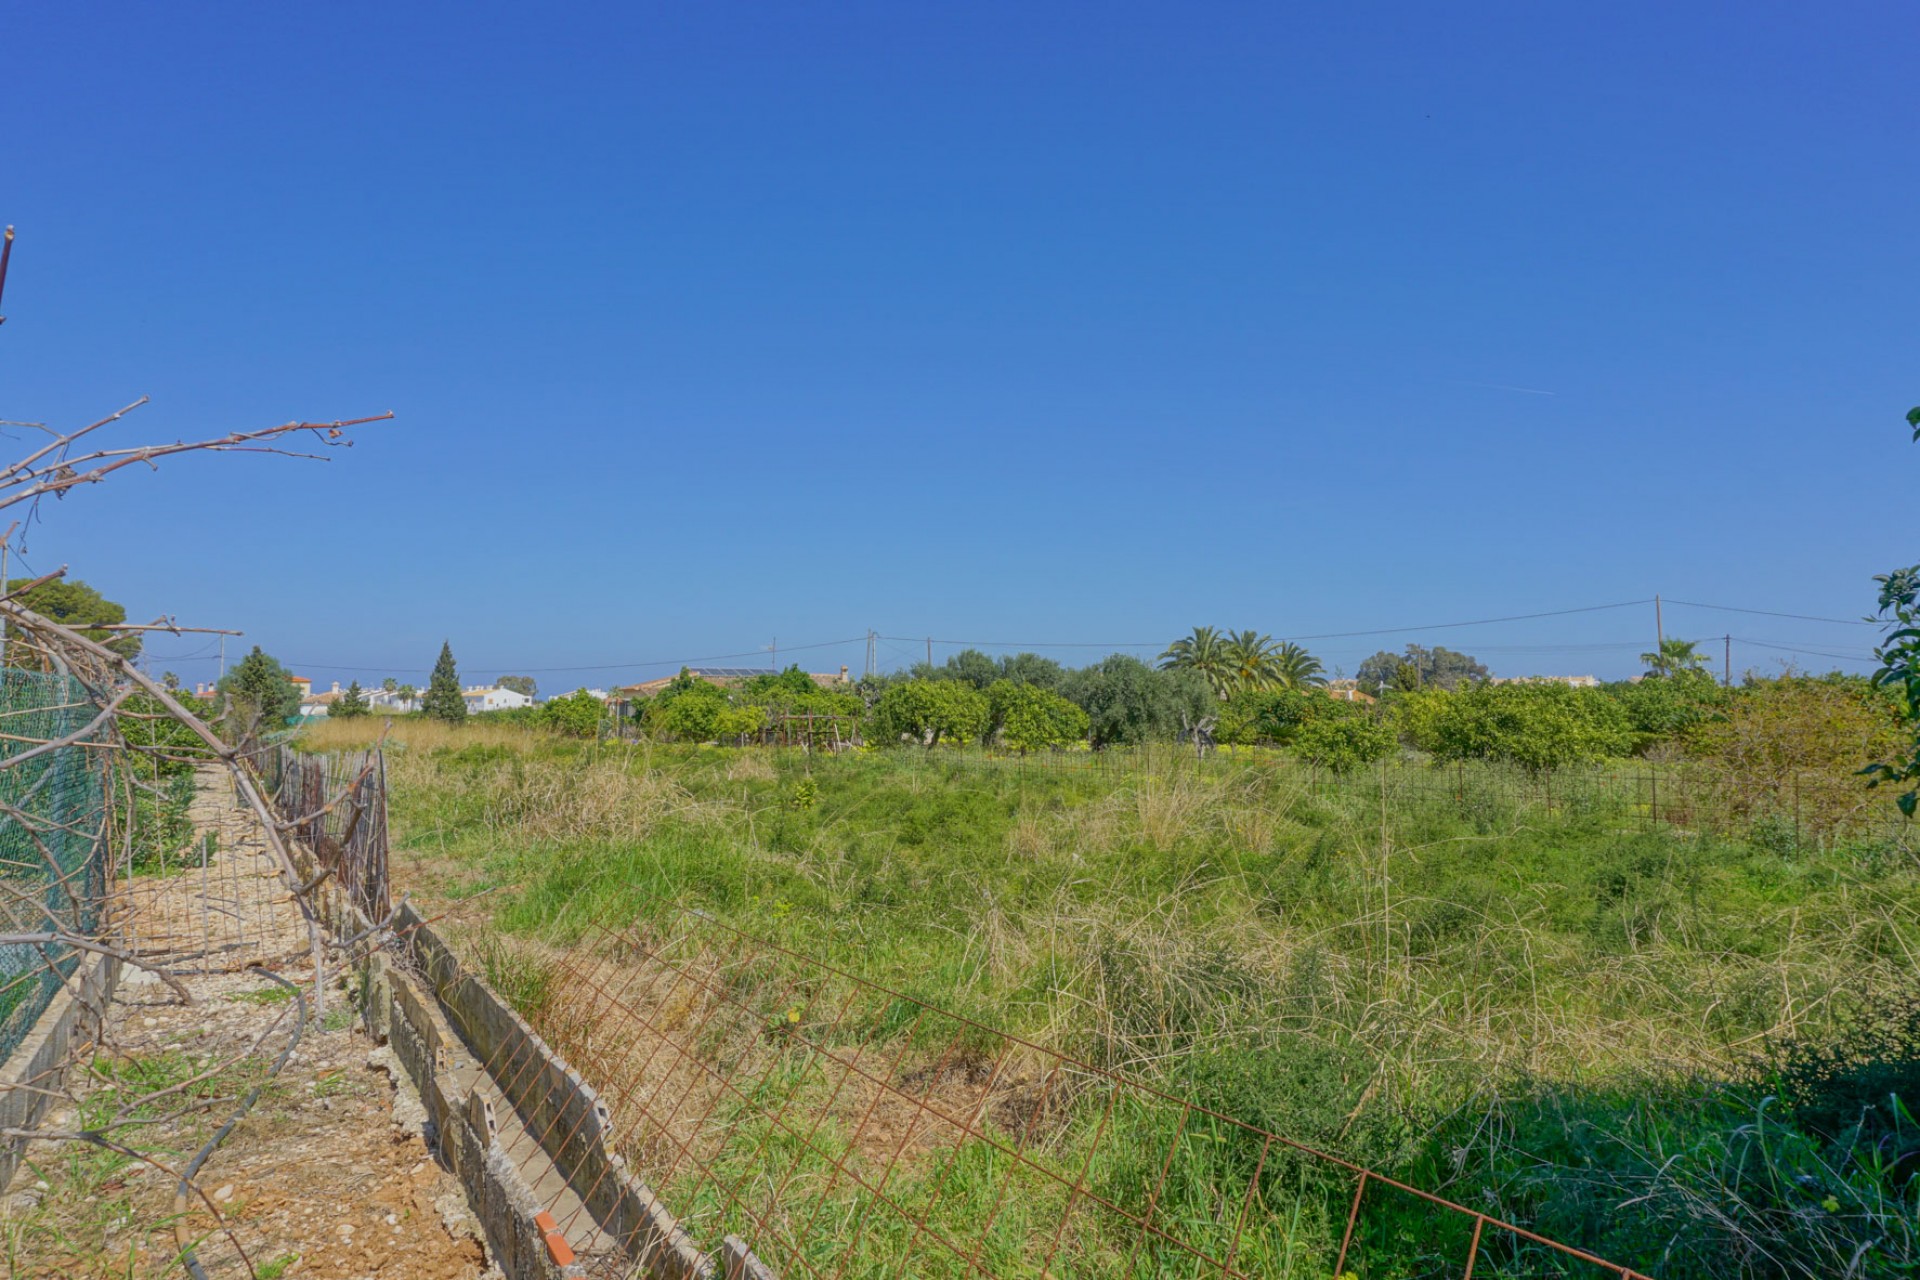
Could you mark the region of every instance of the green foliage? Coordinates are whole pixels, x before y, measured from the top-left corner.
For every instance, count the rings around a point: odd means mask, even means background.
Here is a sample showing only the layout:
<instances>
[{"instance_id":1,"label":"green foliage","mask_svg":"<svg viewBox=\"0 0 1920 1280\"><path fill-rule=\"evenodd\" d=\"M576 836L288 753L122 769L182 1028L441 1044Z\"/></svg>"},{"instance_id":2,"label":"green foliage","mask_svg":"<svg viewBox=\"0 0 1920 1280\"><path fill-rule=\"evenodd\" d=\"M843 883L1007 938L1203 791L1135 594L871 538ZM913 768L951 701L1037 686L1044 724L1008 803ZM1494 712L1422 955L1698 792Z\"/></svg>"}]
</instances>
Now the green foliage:
<instances>
[{"instance_id":1,"label":"green foliage","mask_svg":"<svg viewBox=\"0 0 1920 1280\"><path fill-rule=\"evenodd\" d=\"M118 624L126 621L126 610L121 604L108 600L86 582L75 579L61 579L42 584L21 595L17 600L28 609L74 630L129 660L136 658L143 647L140 633L121 633L96 629L101 624ZM33 578L8 580L5 589L10 592L25 587ZM5 632L9 640L18 637L19 633L10 622Z\"/></svg>"},{"instance_id":2,"label":"green foliage","mask_svg":"<svg viewBox=\"0 0 1920 1280\"><path fill-rule=\"evenodd\" d=\"M1241 744L1284 744L1290 741L1299 727L1311 718L1335 716L1351 709L1351 704L1343 703L1318 692L1308 692L1295 688L1276 688L1264 690L1242 690L1235 693L1221 706L1215 736L1218 742Z\"/></svg>"},{"instance_id":3,"label":"green foliage","mask_svg":"<svg viewBox=\"0 0 1920 1280\"><path fill-rule=\"evenodd\" d=\"M946 661L943 670L935 677L962 681L982 691L1002 676L1000 666L989 656L977 650L969 649L951 656Z\"/></svg>"},{"instance_id":4,"label":"green foliage","mask_svg":"<svg viewBox=\"0 0 1920 1280\"><path fill-rule=\"evenodd\" d=\"M1864 752L1885 753L1899 745L1899 716L1894 704L1873 696L1874 685L1857 677L1791 675L1751 682L1730 696L1715 716L1694 728L1689 739L1696 753L1708 757L1744 786L1812 770L1843 776Z\"/></svg>"},{"instance_id":5,"label":"green foliage","mask_svg":"<svg viewBox=\"0 0 1920 1280\"><path fill-rule=\"evenodd\" d=\"M468 712L459 681L456 663L449 642L443 642L443 648L433 668L429 684L421 709L427 716L452 724L462 723L467 717Z\"/></svg>"},{"instance_id":6,"label":"green foliage","mask_svg":"<svg viewBox=\"0 0 1920 1280\"><path fill-rule=\"evenodd\" d=\"M1914 1260L1917 1182L1898 1182L1899 1136L1827 1139L1795 1098L1826 1096L1833 1115L1900 1086L1809 1070L1798 1094L1761 1075L1755 1047L1791 1031L1816 1044L1855 993L1903 991L1920 947L1920 865L1836 845L1784 857L1701 824L1650 824L1637 778L1664 765L1590 769L1543 787L1504 764L1463 764L1443 772L1387 761L1380 776L1312 778L1292 753L1101 752L1017 759L962 752L761 753L767 769L740 769L738 754L663 746L634 760L541 736L519 755L396 751L395 832L477 887L507 883L491 935L566 947L594 917L684 921L690 907L988 1022L1146 1077L1171 1093L1371 1163L1383 1172L1654 1274L1744 1280L1843 1275L1890 1280ZM1266 1146L1191 1118L1170 1166L1164 1163L1182 1113L1115 1110L1088 1184L1135 1202L1150 1190L1183 1237L1231 1221ZM1247 1216L1250 1251L1269 1226L1299 1224L1299 1253L1240 1253L1249 1274L1328 1277L1353 1189L1273 1146ZM1458 1275L1471 1222L1449 1225L1377 1187L1368 1191L1349 1264L1361 1276ZM1045 1142L1070 1172L1104 1113L1104 1095L1089 1091L1049 1113ZM1489 1230L1475 1275L1568 1275ZM565 819L540 772L593 779L593 825L551 834ZM520 772L539 782L526 820L547 824L537 840L502 816L502 792ZM903 1057L904 1070L933 1066L939 1041ZM1139 1274L1183 1274L1165 1259L1139 1262ZM638 805L654 806L643 830L623 824Z\"/></svg>"},{"instance_id":7,"label":"green foliage","mask_svg":"<svg viewBox=\"0 0 1920 1280\"><path fill-rule=\"evenodd\" d=\"M1022 753L1074 744L1086 738L1089 721L1086 711L1067 699L1040 687L999 679L987 688L990 711L989 735L997 733L1002 745Z\"/></svg>"},{"instance_id":8,"label":"green foliage","mask_svg":"<svg viewBox=\"0 0 1920 1280\"><path fill-rule=\"evenodd\" d=\"M1228 700L1236 694L1277 688L1302 689L1325 684L1321 662L1296 643L1275 641L1272 637L1249 629L1223 634L1217 628L1202 626L1170 645L1159 659L1160 669L1190 672L1204 679L1219 700Z\"/></svg>"},{"instance_id":9,"label":"green foliage","mask_svg":"<svg viewBox=\"0 0 1920 1280\"><path fill-rule=\"evenodd\" d=\"M1416 746L1442 761L1487 760L1510 762L1537 773L1581 762L1629 754L1634 742L1630 720L1618 701L1598 689L1580 689L1557 683L1477 684L1453 693L1437 692L1412 694L1398 710L1399 725Z\"/></svg>"},{"instance_id":10,"label":"green foliage","mask_svg":"<svg viewBox=\"0 0 1920 1280\"><path fill-rule=\"evenodd\" d=\"M1093 665L1070 672L1061 691L1089 714L1089 740L1097 747L1177 740L1188 725L1216 712L1218 704L1211 685L1202 671L1191 667L1156 670L1132 656L1115 654Z\"/></svg>"},{"instance_id":11,"label":"green foliage","mask_svg":"<svg viewBox=\"0 0 1920 1280\"><path fill-rule=\"evenodd\" d=\"M1731 697L1708 673L1695 669L1682 669L1669 676L1651 676L1635 681L1620 681L1603 686L1608 694L1621 704L1642 749L1657 742L1677 740L1720 713Z\"/></svg>"},{"instance_id":12,"label":"green foliage","mask_svg":"<svg viewBox=\"0 0 1920 1280\"><path fill-rule=\"evenodd\" d=\"M1451 690L1462 685L1485 680L1489 674L1487 667L1469 655L1438 646L1430 649L1410 643L1400 656L1381 650L1363 661L1356 674L1357 685L1364 691L1375 692L1383 685L1391 690L1430 687Z\"/></svg>"},{"instance_id":13,"label":"green foliage","mask_svg":"<svg viewBox=\"0 0 1920 1280\"><path fill-rule=\"evenodd\" d=\"M253 729L276 730L290 723L299 713L300 693L285 668L256 645L249 654L233 667L219 683L219 691L226 696L229 705L230 721L239 732Z\"/></svg>"},{"instance_id":14,"label":"green foliage","mask_svg":"<svg viewBox=\"0 0 1920 1280\"><path fill-rule=\"evenodd\" d=\"M1903 1178L1920 1177L1920 1126L1912 1119L1920 1110L1920 995L1911 993L1855 999L1837 1027L1825 1029L1818 1035L1791 1037L1774 1046L1770 1058L1781 1093L1801 1126L1831 1142L1873 1144L1900 1166Z\"/></svg>"},{"instance_id":15,"label":"green foliage","mask_svg":"<svg viewBox=\"0 0 1920 1280\"><path fill-rule=\"evenodd\" d=\"M331 705L330 714L345 719L351 719L365 716L370 713L370 707L356 679L350 683L349 688Z\"/></svg>"},{"instance_id":16,"label":"green foliage","mask_svg":"<svg viewBox=\"0 0 1920 1280\"><path fill-rule=\"evenodd\" d=\"M538 713L539 723L565 736L587 738L596 737L607 714L606 706L583 687L571 694L552 699L540 706Z\"/></svg>"},{"instance_id":17,"label":"green foliage","mask_svg":"<svg viewBox=\"0 0 1920 1280\"><path fill-rule=\"evenodd\" d=\"M1163 670L1176 670L1189 672L1200 677L1218 698L1224 698L1231 692L1234 682L1227 641L1215 626L1196 626L1189 635L1176 640L1161 654L1158 665Z\"/></svg>"},{"instance_id":18,"label":"green foliage","mask_svg":"<svg viewBox=\"0 0 1920 1280\"><path fill-rule=\"evenodd\" d=\"M538 699L538 685L534 677L522 675L501 675L496 682L496 687L520 693L531 699ZM388 681L389 688L392 682Z\"/></svg>"},{"instance_id":19,"label":"green foliage","mask_svg":"<svg viewBox=\"0 0 1920 1280\"><path fill-rule=\"evenodd\" d=\"M1050 658L1027 652L1001 658L1000 668L1001 678L1020 684L1031 685L1054 692L1059 692L1068 674L1060 663Z\"/></svg>"},{"instance_id":20,"label":"green foliage","mask_svg":"<svg viewBox=\"0 0 1920 1280\"><path fill-rule=\"evenodd\" d=\"M766 729L770 719L768 707L758 704L726 705L716 715L713 726L715 738L740 742Z\"/></svg>"},{"instance_id":21,"label":"green foliage","mask_svg":"<svg viewBox=\"0 0 1920 1280\"><path fill-rule=\"evenodd\" d=\"M776 713L789 716L826 715L857 716L865 713L866 703L853 688L845 686L823 688L796 665L781 673L756 676L734 687L729 701L759 707L764 711L756 725L721 731L723 737L758 732ZM735 725L745 725L747 721L736 719Z\"/></svg>"},{"instance_id":22,"label":"green foliage","mask_svg":"<svg viewBox=\"0 0 1920 1280\"><path fill-rule=\"evenodd\" d=\"M776 699L803 696L814 692L819 688L808 673L795 664L781 672L751 677L738 686L740 693L749 701L771 704Z\"/></svg>"},{"instance_id":23,"label":"green foliage","mask_svg":"<svg viewBox=\"0 0 1920 1280\"><path fill-rule=\"evenodd\" d=\"M990 707L986 696L967 682L955 680L910 680L890 687L882 694L871 714L868 741L884 746L908 737L930 748L944 738L954 742L966 742L982 736L990 721Z\"/></svg>"},{"instance_id":24,"label":"green foliage","mask_svg":"<svg viewBox=\"0 0 1920 1280\"><path fill-rule=\"evenodd\" d=\"M1392 727L1352 709L1350 704L1328 701L1337 713L1311 716L1300 723L1292 735L1289 747L1293 754L1319 767L1341 775L1388 757L1398 748L1398 739Z\"/></svg>"},{"instance_id":25,"label":"green foliage","mask_svg":"<svg viewBox=\"0 0 1920 1280\"><path fill-rule=\"evenodd\" d=\"M1875 654L1881 665L1872 678L1876 686L1893 691L1903 703L1907 727L1906 740L1891 761L1877 760L1863 771L1877 784L1907 785L1907 789L1896 799L1901 811L1911 819L1920 807L1920 564L1875 578L1881 584L1877 613L1891 624Z\"/></svg>"},{"instance_id":26,"label":"green foliage","mask_svg":"<svg viewBox=\"0 0 1920 1280\"><path fill-rule=\"evenodd\" d=\"M676 677L655 696L646 711L647 722L654 731L684 742L707 742L719 736L719 718L729 705L726 691L684 668Z\"/></svg>"},{"instance_id":27,"label":"green foliage","mask_svg":"<svg viewBox=\"0 0 1920 1280\"><path fill-rule=\"evenodd\" d=\"M165 711L158 699L141 692L128 697L117 725L129 749L123 760L133 782L130 859L133 871L146 872L180 866L195 832L189 813L195 792L193 760L204 757L205 745L193 731ZM189 710L204 715L208 710L188 695L175 696Z\"/></svg>"},{"instance_id":28,"label":"green foliage","mask_svg":"<svg viewBox=\"0 0 1920 1280\"><path fill-rule=\"evenodd\" d=\"M1672 637L1660 639L1657 651L1644 652L1639 655L1640 661L1647 666L1651 675L1657 677L1669 677L1705 671L1708 659L1698 651L1696 642Z\"/></svg>"}]
</instances>

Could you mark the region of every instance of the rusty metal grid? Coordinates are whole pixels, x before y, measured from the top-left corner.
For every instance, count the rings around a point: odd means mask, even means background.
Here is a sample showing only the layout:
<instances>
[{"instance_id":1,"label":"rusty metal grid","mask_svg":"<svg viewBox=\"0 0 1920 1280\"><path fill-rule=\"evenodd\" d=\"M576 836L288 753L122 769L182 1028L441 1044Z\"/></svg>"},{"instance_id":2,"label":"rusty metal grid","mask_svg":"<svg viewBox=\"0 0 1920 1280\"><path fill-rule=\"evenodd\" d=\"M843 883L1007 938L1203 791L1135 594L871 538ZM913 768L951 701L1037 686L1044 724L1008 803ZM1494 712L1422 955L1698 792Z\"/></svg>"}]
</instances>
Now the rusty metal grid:
<instances>
[{"instance_id":1,"label":"rusty metal grid","mask_svg":"<svg viewBox=\"0 0 1920 1280\"><path fill-rule=\"evenodd\" d=\"M612 1118L616 1149L698 1240L742 1239L780 1277L1246 1277L1309 1275L1592 1276L1650 1280L1641 1273L1126 1076L997 1029L694 912L666 926L592 929L551 965L545 996L525 1011L536 1031L598 1090ZM584 1209L599 1187L574 1187L548 1205L565 1237L578 1241L598 1236ZM554 1121L535 1137L546 1152L567 1145ZM1398 1248L1393 1272L1362 1266L1361 1259ZM532 1069L530 1061L488 1064L495 1075Z\"/></svg>"}]
</instances>

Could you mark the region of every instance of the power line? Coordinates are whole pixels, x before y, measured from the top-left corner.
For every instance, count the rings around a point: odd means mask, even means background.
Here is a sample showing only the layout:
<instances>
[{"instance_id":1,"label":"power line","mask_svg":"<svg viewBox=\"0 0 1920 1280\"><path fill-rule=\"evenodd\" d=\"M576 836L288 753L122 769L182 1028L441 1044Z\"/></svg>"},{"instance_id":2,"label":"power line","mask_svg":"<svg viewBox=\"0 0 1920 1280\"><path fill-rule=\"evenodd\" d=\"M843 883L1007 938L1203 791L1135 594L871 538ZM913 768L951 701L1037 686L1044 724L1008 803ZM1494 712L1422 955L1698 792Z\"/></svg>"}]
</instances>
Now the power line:
<instances>
[{"instance_id":1,"label":"power line","mask_svg":"<svg viewBox=\"0 0 1920 1280\"><path fill-rule=\"evenodd\" d=\"M1811 615L1682 601L1668 598L1665 603L1676 605L1727 612L1847 625L1870 626L1881 626L1885 624L1871 619L1844 619Z\"/></svg>"},{"instance_id":2,"label":"power line","mask_svg":"<svg viewBox=\"0 0 1920 1280\"><path fill-rule=\"evenodd\" d=\"M1280 638L1295 641L1337 639L1478 626L1612 610L1646 605L1653 601L1650 597L1631 601L1482 619L1434 624L1421 624L1342 632L1289 635ZM1022 642L946 639L936 637L933 642L945 645L964 645L1000 648L1144 648L1164 645L1165 641L1143 642ZM905 637L884 637L899 640L917 639Z\"/></svg>"},{"instance_id":3,"label":"power line","mask_svg":"<svg viewBox=\"0 0 1920 1280\"><path fill-rule=\"evenodd\" d=\"M1878 659L1870 652L1863 656L1858 652L1837 652L1827 649L1802 645L1792 645L1734 636L1734 642L1782 652L1827 658L1841 661L1872 662Z\"/></svg>"},{"instance_id":4,"label":"power line","mask_svg":"<svg viewBox=\"0 0 1920 1280\"><path fill-rule=\"evenodd\" d=\"M767 649L763 646L752 650L733 653L667 660L635 660L601 664L554 667L531 667L510 663L484 663L467 661L466 666L484 669L498 668L502 670L527 674L551 674L573 672L622 670L649 667L687 666L735 659L759 657L767 654ZM326 662L310 662L294 658L288 658L281 661L294 665L353 672L388 672L403 664L372 667L345 666ZM800 645L781 645L781 652L794 652L863 643L865 636Z\"/></svg>"}]
</instances>

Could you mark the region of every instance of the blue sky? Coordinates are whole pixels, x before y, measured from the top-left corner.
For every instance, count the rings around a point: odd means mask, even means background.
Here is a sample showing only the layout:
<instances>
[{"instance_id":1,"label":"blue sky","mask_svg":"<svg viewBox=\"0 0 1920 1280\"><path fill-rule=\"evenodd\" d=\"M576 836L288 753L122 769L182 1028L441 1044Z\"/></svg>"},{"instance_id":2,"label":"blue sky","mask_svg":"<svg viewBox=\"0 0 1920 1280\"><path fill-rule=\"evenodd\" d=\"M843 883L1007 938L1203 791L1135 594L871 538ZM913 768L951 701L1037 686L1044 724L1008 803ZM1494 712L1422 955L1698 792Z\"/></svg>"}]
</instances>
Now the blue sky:
<instances>
[{"instance_id":1,"label":"blue sky","mask_svg":"<svg viewBox=\"0 0 1920 1280\"><path fill-rule=\"evenodd\" d=\"M11 10L0 216L20 229L0 330L0 417L77 426L146 393L123 441L395 410L328 465L237 457L190 459L51 506L25 545L33 569L64 563L142 616L235 627L317 679L422 675L447 636L471 679L531 669L547 690L657 674L655 663L882 635L1053 645L1070 662L1209 623L1300 636L1544 612L1654 596L1845 619L1870 608L1873 574L1920 556L1912 511L1920 460L1900 422L1920 394L1916 28L1905 5L1048 6L972 5L44 6ZM1501 671L1627 673L1654 630L1651 605L1479 627L1314 641L1333 667L1412 640L1470 649ZM1736 637L1735 668L1867 654L1870 628L1672 606L1669 633ZM155 640L154 666L211 675L201 641ZM863 660L857 640L791 654L818 669ZM919 639L881 645L886 665L925 651Z\"/></svg>"}]
</instances>

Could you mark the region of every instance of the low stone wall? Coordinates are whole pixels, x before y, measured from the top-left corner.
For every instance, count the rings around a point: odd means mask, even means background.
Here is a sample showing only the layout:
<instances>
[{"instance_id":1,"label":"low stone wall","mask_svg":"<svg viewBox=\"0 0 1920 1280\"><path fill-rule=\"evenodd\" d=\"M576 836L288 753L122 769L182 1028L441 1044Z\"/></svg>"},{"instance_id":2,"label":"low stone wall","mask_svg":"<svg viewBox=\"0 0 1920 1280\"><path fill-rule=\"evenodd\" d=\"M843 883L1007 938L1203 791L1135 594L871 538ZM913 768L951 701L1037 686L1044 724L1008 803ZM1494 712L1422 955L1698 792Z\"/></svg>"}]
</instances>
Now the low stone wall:
<instances>
[{"instance_id":1,"label":"low stone wall","mask_svg":"<svg viewBox=\"0 0 1920 1280\"><path fill-rule=\"evenodd\" d=\"M96 1035L119 978L122 963L117 957L85 952L75 970L0 1072L0 1130L31 1130L39 1124L73 1060L75 1048ZM0 1136L0 1190L11 1184L29 1139Z\"/></svg>"}]
</instances>

